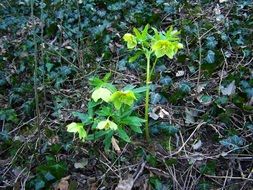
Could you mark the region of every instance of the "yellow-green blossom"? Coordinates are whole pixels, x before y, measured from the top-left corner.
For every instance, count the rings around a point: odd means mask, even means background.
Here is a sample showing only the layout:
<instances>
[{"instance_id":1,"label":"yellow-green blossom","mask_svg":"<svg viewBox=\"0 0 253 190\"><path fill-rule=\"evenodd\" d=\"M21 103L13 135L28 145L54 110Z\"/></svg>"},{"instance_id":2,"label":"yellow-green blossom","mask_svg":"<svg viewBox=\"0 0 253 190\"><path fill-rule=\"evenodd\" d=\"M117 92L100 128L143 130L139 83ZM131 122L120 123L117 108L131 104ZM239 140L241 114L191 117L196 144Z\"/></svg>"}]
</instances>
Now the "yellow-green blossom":
<instances>
[{"instance_id":1,"label":"yellow-green blossom","mask_svg":"<svg viewBox=\"0 0 253 190\"><path fill-rule=\"evenodd\" d=\"M112 101L115 107L115 108L119 110L121 108L122 104L126 104L130 106L135 102L133 101L137 99L136 98L133 92L131 91L118 91L114 93L111 96L110 102L111 101Z\"/></svg>"},{"instance_id":2,"label":"yellow-green blossom","mask_svg":"<svg viewBox=\"0 0 253 190\"><path fill-rule=\"evenodd\" d=\"M103 101L108 102L112 93L111 92L111 91L106 88L101 87L97 89L93 92L91 98L92 96L92 99L96 102L100 99L105 100Z\"/></svg>"},{"instance_id":3,"label":"yellow-green blossom","mask_svg":"<svg viewBox=\"0 0 253 190\"><path fill-rule=\"evenodd\" d=\"M117 124L115 124L112 120L111 122L108 118L107 120L100 121L97 126L96 128L101 130L105 129L103 130L109 130L109 129L113 130L117 130L118 128Z\"/></svg>"},{"instance_id":4,"label":"yellow-green blossom","mask_svg":"<svg viewBox=\"0 0 253 190\"><path fill-rule=\"evenodd\" d=\"M130 49L132 49L136 47L137 43L136 37L133 35L129 33L126 33L123 37L124 41L128 42L127 43L127 47Z\"/></svg>"},{"instance_id":5,"label":"yellow-green blossom","mask_svg":"<svg viewBox=\"0 0 253 190\"><path fill-rule=\"evenodd\" d=\"M165 55L169 57L171 60L176 53L177 53L178 49L184 48L182 47L184 46L180 43L176 42L172 42L168 40L157 40L159 41L155 41L151 48L152 48L152 52L153 50L157 58L163 57Z\"/></svg>"},{"instance_id":6,"label":"yellow-green blossom","mask_svg":"<svg viewBox=\"0 0 253 190\"><path fill-rule=\"evenodd\" d=\"M86 139L87 135L87 133L83 127L83 124L81 123L77 123L73 122L66 126L67 128L67 130L68 132L77 133L79 134L79 138L83 141Z\"/></svg>"}]
</instances>

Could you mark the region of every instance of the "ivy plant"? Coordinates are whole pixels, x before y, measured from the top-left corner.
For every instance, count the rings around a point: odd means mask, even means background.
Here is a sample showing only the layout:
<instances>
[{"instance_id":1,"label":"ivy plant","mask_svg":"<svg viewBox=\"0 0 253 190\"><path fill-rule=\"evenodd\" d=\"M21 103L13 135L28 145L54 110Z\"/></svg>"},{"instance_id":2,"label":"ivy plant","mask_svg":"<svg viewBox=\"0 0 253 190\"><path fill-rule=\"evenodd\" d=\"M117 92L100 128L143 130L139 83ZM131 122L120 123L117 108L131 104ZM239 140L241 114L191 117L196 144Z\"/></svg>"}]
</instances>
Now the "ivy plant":
<instances>
[{"instance_id":1,"label":"ivy plant","mask_svg":"<svg viewBox=\"0 0 253 190\"><path fill-rule=\"evenodd\" d=\"M179 31L175 30L171 27L165 32L163 31L159 31L155 28L152 27L152 34L149 32L150 28L148 24L140 32L137 28L133 28L133 33L127 33L123 36L123 40L127 43L127 48L133 51L136 51L136 54L128 60L131 62L135 61L140 55L145 55L146 61L146 87L145 110L145 134L148 141L150 140L149 127L149 120L148 116L149 104L150 89L151 77L154 72L155 67L158 59L165 56L169 58L169 59L173 59L174 55L178 52L178 50L183 48L183 44L179 42L180 38L177 36L181 33ZM153 64L150 64L151 60L154 60Z\"/></svg>"},{"instance_id":2,"label":"ivy plant","mask_svg":"<svg viewBox=\"0 0 253 190\"><path fill-rule=\"evenodd\" d=\"M90 140L93 141L100 139L103 139L103 143L106 150L109 150L111 144L112 138L116 139L119 138L126 142L131 142L129 134L129 128L135 133L142 133L141 125L146 121L139 117L136 113L134 106L137 100L137 97L140 97L140 93L145 91L145 88L134 88L134 86L129 85L124 88L119 90L112 84L107 82L108 78L108 75L103 78L102 80L97 77L93 77L90 81L94 88L92 93L90 102L88 104L87 113L73 112L73 115L79 118L82 122L77 123L73 122L67 125L67 131L71 133L77 133L82 141Z\"/></svg>"}]
</instances>

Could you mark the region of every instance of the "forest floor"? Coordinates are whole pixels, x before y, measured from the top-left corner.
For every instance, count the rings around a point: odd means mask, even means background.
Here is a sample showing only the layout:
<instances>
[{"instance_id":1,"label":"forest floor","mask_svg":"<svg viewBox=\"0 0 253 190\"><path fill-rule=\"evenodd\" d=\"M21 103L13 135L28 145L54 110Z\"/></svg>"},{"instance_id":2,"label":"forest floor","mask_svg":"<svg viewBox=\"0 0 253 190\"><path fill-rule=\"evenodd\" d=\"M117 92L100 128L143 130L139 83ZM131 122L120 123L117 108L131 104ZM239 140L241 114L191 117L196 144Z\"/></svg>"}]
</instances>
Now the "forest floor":
<instances>
[{"instance_id":1,"label":"forest floor","mask_svg":"<svg viewBox=\"0 0 253 190\"><path fill-rule=\"evenodd\" d=\"M110 0L106 1L98 0L46 0L42 1L32 0L1 0L0 5L0 189L55 189L59 190L90 189L106 189L129 190L133 189L178 190L205 190L212 189L235 190L250 190L253 186L253 39L253 2L249 0L167 0ZM92 91L90 82L92 77L102 78L110 73L109 82L119 88L129 85L140 87L145 86L145 57L139 57L130 64L128 60L133 54L127 50L126 45L122 38L125 33L132 32L133 27L142 28L147 24L165 31L172 26L180 31L181 42L184 46L173 59L160 58L155 68L155 74L151 76L150 125L151 142L146 141L144 134L136 134L128 131L132 141L128 143L121 140L116 134L108 151L104 149L103 139L82 142L77 135L67 132L66 126L72 122L81 122L74 113L86 114ZM144 96L138 105L138 116L144 118Z\"/></svg>"}]
</instances>

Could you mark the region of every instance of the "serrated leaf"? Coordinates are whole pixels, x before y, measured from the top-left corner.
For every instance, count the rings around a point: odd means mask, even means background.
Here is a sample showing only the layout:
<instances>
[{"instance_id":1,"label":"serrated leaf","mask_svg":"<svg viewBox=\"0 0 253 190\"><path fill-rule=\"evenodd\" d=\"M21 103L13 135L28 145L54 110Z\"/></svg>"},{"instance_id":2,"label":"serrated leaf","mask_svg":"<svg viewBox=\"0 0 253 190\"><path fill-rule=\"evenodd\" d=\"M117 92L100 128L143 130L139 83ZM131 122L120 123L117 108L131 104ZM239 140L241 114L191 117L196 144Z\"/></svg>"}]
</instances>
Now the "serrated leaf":
<instances>
[{"instance_id":1,"label":"serrated leaf","mask_svg":"<svg viewBox=\"0 0 253 190\"><path fill-rule=\"evenodd\" d=\"M123 124L135 126L142 126L142 123L146 122L145 121L145 120L140 118L136 116L129 116L127 117L122 119L122 121L121 121Z\"/></svg>"},{"instance_id":2,"label":"serrated leaf","mask_svg":"<svg viewBox=\"0 0 253 190\"><path fill-rule=\"evenodd\" d=\"M104 146L104 148L107 152L110 148L111 146L111 140L113 136L114 131L113 133L113 131L109 131L106 135L103 142Z\"/></svg>"},{"instance_id":3,"label":"serrated leaf","mask_svg":"<svg viewBox=\"0 0 253 190\"><path fill-rule=\"evenodd\" d=\"M141 56L142 52L140 51L138 51L134 54L136 55L131 56L128 61L130 62L128 63L131 63L135 61Z\"/></svg>"},{"instance_id":4,"label":"serrated leaf","mask_svg":"<svg viewBox=\"0 0 253 190\"><path fill-rule=\"evenodd\" d=\"M120 128L118 130L118 134L120 138L126 142L131 142L130 138L129 137L125 131L124 129Z\"/></svg>"}]
</instances>

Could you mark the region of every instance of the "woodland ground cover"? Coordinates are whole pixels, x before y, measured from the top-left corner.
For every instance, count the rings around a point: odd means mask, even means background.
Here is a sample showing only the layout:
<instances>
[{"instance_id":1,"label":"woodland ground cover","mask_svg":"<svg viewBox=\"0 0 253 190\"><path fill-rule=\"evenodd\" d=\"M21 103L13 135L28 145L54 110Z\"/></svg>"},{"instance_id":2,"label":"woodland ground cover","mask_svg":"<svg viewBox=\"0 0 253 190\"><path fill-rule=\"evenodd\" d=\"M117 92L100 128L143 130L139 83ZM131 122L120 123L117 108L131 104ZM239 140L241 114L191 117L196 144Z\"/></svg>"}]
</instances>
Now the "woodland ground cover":
<instances>
[{"instance_id":1,"label":"woodland ground cover","mask_svg":"<svg viewBox=\"0 0 253 190\"><path fill-rule=\"evenodd\" d=\"M20 0L1 0L0 5L0 173L0 187L6 189L98 189L135 189L251 189L253 182L253 147L252 143L253 123L253 58L252 53L253 43L253 4L251 0L236 0L232 1L220 0L173 0L169 1L161 0L107 0L46 0L42 1ZM77 136L67 132L66 126L72 122L86 123L84 114L94 107L88 105L94 88L102 83L112 85L118 90L130 85L138 90L137 107L131 120L135 130L142 129L143 135L127 129L128 138L122 141L122 136L114 135L105 150L106 140L86 141L82 142ZM150 80L149 123L151 142L147 142L144 137L144 125L137 117L144 119L144 99L143 89L146 77L146 56L136 56L136 52L128 50L122 35L132 32L134 27L142 30L147 24L161 31L167 31L171 26L180 31L180 41L184 47L171 59L164 57L158 59ZM109 110L102 110L99 115L106 114Z\"/></svg>"}]
</instances>

